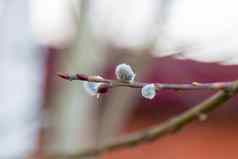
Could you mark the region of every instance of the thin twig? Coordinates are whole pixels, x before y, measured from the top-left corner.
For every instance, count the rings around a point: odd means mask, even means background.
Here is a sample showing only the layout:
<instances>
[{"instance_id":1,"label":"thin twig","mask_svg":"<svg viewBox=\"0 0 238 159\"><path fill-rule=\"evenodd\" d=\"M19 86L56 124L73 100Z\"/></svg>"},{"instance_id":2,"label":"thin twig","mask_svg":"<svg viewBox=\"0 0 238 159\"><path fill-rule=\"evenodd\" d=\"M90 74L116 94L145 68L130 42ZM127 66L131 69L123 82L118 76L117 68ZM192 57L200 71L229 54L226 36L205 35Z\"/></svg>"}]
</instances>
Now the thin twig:
<instances>
[{"instance_id":1,"label":"thin twig","mask_svg":"<svg viewBox=\"0 0 238 159\"><path fill-rule=\"evenodd\" d=\"M56 158L60 159L64 158L71 159L76 159L84 157L97 155L102 153L105 152L121 148L131 147L139 144L147 142L156 140L165 135L171 134L192 121L197 118L201 114L205 114L217 108L223 104L227 101L232 97L238 93L238 81L234 81L227 87L199 104L179 115L171 119L166 121L158 126L157 126L153 128L146 129L130 135L110 141L98 146L98 147L74 154L70 154L56 155L51 156L48 158Z\"/></svg>"},{"instance_id":2,"label":"thin twig","mask_svg":"<svg viewBox=\"0 0 238 159\"><path fill-rule=\"evenodd\" d=\"M70 81L77 80L92 82L94 82L105 83L109 85L109 87L124 87L137 88L141 88L147 84L151 84L152 83L140 82L135 81L131 82L116 80L108 79L102 78L104 79L99 78L96 76L91 76L80 74L71 75L63 74L58 74L58 76L62 78ZM203 83L193 82L190 84L179 84L159 83L154 83L156 87L157 90L165 89L178 90L219 90L224 89L230 87L232 83L230 82L223 82Z\"/></svg>"}]
</instances>

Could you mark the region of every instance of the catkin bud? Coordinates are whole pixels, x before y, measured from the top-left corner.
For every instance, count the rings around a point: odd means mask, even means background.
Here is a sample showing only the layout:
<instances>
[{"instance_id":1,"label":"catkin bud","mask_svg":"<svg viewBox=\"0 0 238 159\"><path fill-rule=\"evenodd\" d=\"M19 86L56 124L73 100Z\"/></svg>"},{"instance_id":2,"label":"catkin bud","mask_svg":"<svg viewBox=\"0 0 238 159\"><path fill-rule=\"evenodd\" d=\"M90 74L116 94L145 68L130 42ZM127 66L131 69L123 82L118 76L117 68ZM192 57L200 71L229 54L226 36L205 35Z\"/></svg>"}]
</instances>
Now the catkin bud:
<instances>
[{"instance_id":1,"label":"catkin bud","mask_svg":"<svg viewBox=\"0 0 238 159\"><path fill-rule=\"evenodd\" d=\"M119 64L116 68L115 73L118 80L128 81L130 82L134 81L136 75L133 71L130 65L124 64Z\"/></svg>"},{"instance_id":2,"label":"catkin bud","mask_svg":"<svg viewBox=\"0 0 238 159\"><path fill-rule=\"evenodd\" d=\"M83 85L87 93L89 93L91 95L97 95L98 93L98 89L101 84L102 86L102 83L94 82L92 82L84 81ZM104 79L100 76L97 76L97 78L99 78Z\"/></svg>"},{"instance_id":3,"label":"catkin bud","mask_svg":"<svg viewBox=\"0 0 238 159\"><path fill-rule=\"evenodd\" d=\"M141 93L143 97L149 99L153 99L155 97L156 93L156 89L154 84L149 84L145 85L141 90Z\"/></svg>"},{"instance_id":4,"label":"catkin bud","mask_svg":"<svg viewBox=\"0 0 238 159\"><path fill-rule=\"evenodd\" d=\"M107 93L110 87L109 85L104 83L104 84L99 85L98 90L97 88L97 93L103 94Z\"/></svg>"}]
</instances>

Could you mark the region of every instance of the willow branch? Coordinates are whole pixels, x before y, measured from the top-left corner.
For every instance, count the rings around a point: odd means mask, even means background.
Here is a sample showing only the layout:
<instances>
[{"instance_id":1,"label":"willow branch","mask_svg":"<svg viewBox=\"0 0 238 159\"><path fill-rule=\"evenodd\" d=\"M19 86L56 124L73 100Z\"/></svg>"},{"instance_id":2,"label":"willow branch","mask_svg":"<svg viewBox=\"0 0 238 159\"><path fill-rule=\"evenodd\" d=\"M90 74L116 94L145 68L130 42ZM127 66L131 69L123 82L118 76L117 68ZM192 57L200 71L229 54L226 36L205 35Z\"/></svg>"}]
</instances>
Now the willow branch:
<instances>
[{"instance_id":1,"label":"willow branch","mask_svg":"<svg viewBox=\"0 0 238 159\"><path fill-rule=\"evenodd\" d=\"M64 79L71 81L76 80L92 82L95 82L108 84L108 87L124 87L137 88L141 88L147 84L151 84L152 83L142 82L138 82L136 81L130 82L118 80L107 79L103 78L104 79L99 78L96 76L91 76L80 74L71 75L63 74L58 74L58 76ZM157 90L167 89L174 90L218 90L224 89L230 87L232 83L230 82L223 82L203 83L193 82L190 84L179 84L159 83L154 83L155 86Z\"/></svg>"},{"instance_id":2,"label":"willow branch","mask_svg":"<svg viewBox=\"0 0 238 159\"><path fill-rule=\"evenodd\" d=\"M53 158L63 159L62 158L76 159L88 156L92 156L100 154L109 151L121 148L123 148L135 146L146 142L153 141L162 137L166 135L168 135L176 131L197 118L201 114L205 114L212 111L220 106L230 99L232 97L238 93L238 81L235 81L228 85L225 89L219 91L214 95L199 104L179 115L173 118L168 120L161 124L153 128L149 128L130 135L106 142L94 148L81 152L77 154L70 154L66 155L66 154L62 155L50 156Z\"/></svg>"}]
</instances>

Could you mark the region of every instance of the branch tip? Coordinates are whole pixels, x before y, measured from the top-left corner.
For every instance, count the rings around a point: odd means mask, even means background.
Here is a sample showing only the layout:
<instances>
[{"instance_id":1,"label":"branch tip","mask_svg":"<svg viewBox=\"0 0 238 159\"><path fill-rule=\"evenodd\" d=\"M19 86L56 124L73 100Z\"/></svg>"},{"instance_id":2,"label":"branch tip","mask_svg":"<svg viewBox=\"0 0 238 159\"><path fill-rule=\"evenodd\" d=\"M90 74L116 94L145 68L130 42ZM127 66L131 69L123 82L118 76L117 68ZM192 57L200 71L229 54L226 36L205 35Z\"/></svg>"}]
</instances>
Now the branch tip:
<instances>
[{"instance_id":1,"label":"branch tip","mask_svg":"<svg viewBox=\"0 0 238 159\"><path fill-rule=\"evenodd\" d=\"M66 74L57 74L57 76L66 80L71 80L70 76Z\"/></svg>"}]
</instances>

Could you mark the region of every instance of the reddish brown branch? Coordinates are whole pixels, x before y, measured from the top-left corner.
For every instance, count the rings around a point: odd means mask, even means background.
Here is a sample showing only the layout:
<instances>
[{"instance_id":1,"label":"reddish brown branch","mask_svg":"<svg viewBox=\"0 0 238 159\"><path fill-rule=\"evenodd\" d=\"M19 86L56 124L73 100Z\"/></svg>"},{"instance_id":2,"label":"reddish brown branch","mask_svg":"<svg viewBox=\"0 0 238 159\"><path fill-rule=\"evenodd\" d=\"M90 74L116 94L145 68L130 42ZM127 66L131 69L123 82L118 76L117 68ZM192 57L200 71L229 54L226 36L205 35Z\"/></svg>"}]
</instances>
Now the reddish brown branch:
<instances>
[{"instance_id":1,"label":"reddish brown branch","mask_svg":"<svg viewBox=\"0 0 238 159\"><path fill-rule=\"evenodd\" d=\"M95 76L91 76L80 74L71 75L63 74L58 74L58 76L64 79L71 81L76 80L92 82L106 83L110 87L124 87L137 88L141 88L147 84L151 84L152 83L144 82L139 82L135 81L131 82L116 80L102 78L104 79L102 79ZM159 83L154 83L156 87L157 90L165 89L176 90L220 90L225 89L231 86L232 82L222 82L204 83L193 82L190 84L179 84Z\"/></svg>"},{"instance_id":2,"label":"reddish brown branch","mask_svg":"<svg viewBox=\"0 0 238 159\"><path fill-rule=\"evenodd\" d=\"M116 149L130 147L143 143L156 140L165 135L168 135L189 123L195 119L198 118L200 114L208 113L214 110L223 104L238 93L238 80L230 83L225 83L226 87L221 87L226 89L221 90L217 93L211 97L181 114L173 118L168 120L161 124L153 128L146 129L127 136L103 143L103 144L88 150L80 152L76 154L61 154L49 156L49 158L55 158L59 159L63 158L76 159L91 156L97 155L107 151L115 150ZM213 84L213 85L217 86L217 83ZM197 86L197 84L194 85Z\"/></svg>"}]
</instances>

